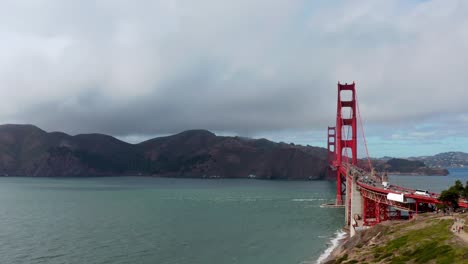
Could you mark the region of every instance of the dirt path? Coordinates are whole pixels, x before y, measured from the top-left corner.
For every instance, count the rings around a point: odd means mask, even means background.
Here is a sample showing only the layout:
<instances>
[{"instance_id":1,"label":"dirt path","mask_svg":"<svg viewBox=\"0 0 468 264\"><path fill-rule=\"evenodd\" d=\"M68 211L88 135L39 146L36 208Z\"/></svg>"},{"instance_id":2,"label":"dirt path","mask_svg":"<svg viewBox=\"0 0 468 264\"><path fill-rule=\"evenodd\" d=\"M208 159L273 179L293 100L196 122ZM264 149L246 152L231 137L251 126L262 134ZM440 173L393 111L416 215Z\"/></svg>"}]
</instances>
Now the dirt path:
<instances>
[{"instance_id":1,"label":"dirt path","mask_svg":"<svg viewBox=\"0 0 468 264\"><path fill-rule=\"evenodd\" d=\"M465 227L463 230L459 230L460 228L465 226L465 219L464 219L453 217L454 221L454 223L451 228L451 230L454 234L460 238L466 243L468 244L468 230L465 230Z\"/></svg>"}]
</instances>

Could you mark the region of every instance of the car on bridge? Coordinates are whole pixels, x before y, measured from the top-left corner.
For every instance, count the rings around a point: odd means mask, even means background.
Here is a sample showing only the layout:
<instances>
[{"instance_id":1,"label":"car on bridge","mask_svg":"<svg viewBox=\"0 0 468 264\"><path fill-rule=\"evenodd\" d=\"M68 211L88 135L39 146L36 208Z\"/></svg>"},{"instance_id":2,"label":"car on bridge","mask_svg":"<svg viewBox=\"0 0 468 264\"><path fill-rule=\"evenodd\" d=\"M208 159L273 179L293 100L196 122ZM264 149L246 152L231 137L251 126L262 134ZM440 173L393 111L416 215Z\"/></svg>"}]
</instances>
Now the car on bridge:
<instances>
[{"instance_id":1,"label":"car on bridge","mask_svg":"<svg viewBox=\"0 0 468 264\"><path fill-rule=\"evenodd\" d=\"M419 195L430 196L429 192L426 190L416 189L414 193L414 194Z\"/></svg>"}]
</instances>

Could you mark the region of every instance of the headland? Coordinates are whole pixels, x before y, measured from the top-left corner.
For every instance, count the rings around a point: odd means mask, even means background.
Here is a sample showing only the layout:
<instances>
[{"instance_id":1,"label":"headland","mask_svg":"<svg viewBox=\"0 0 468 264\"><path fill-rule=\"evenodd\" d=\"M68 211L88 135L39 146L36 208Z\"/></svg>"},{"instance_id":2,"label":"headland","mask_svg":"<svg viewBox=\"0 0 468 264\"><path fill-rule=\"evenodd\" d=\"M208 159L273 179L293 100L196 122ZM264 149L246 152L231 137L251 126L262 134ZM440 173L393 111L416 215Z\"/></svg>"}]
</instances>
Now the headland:
<instances>
[{"instance_id":1,"label":"headland","mask_svg":"<svg viewBox=\"0 0 468 264\"><path fill-rule=\"evenodd\" d=\"M345 239L342 244L333 251L329 259L322 263L330 264L353 263L452 263L468 263L468 213L448 215L429 213L421 214L409 221L389 221L378 224L370 228L357 233L355 236Z\"/></svg>"}]
</instances>

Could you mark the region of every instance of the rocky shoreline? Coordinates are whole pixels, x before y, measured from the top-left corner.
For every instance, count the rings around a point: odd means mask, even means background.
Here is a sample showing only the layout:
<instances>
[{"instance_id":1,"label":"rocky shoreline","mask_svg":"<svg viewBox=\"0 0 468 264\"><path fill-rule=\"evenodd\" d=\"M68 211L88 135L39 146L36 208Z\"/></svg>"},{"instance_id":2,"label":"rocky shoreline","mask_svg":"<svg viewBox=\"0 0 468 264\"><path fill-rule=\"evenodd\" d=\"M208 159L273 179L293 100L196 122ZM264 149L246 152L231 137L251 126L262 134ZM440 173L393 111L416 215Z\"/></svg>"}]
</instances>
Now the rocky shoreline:
<instances>
[{"instance_id":1,"label":"rocky shoreline","mask_svg":"<svg viewBox=\"0 0 468 264\"><path fill-rule=\"evenodd\" d=\"M335 261L343 251L342 248L344 244L348 242L350 238L349 234L349 230L343 230L343 231L345 235L341 238L337 237L336 240L337 244L330 247L332 249L331 252L324 252L329 254L327 255L322 259L319 258L317 262L319 264L325 264L334 263Z\"/></svg>"}]
</instances>

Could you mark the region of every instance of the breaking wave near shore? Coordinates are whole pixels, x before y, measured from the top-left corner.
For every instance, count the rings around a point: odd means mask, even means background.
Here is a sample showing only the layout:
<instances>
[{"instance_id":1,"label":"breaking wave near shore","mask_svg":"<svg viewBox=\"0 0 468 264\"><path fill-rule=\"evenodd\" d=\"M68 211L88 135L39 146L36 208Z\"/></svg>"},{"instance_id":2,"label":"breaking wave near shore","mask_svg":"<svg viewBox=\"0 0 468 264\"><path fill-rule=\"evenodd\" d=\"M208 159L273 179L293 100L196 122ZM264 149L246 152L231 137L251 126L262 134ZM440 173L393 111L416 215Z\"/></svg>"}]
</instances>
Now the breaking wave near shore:
<instances>
[{"instance_id":1,"label":"breaking wave near shore","mask_svg":"<svg viewBox=\"0 0 468 264\"><path fill-rule=\"evenodd\" d=\"M330 257L331 253L339 246L341 240L342 240L346 237L347 233L342 230L338 230L328 244L329 244L329 246L319 257L316 262L316 264L321 264Z\"/></svg>"}]
</instances>

